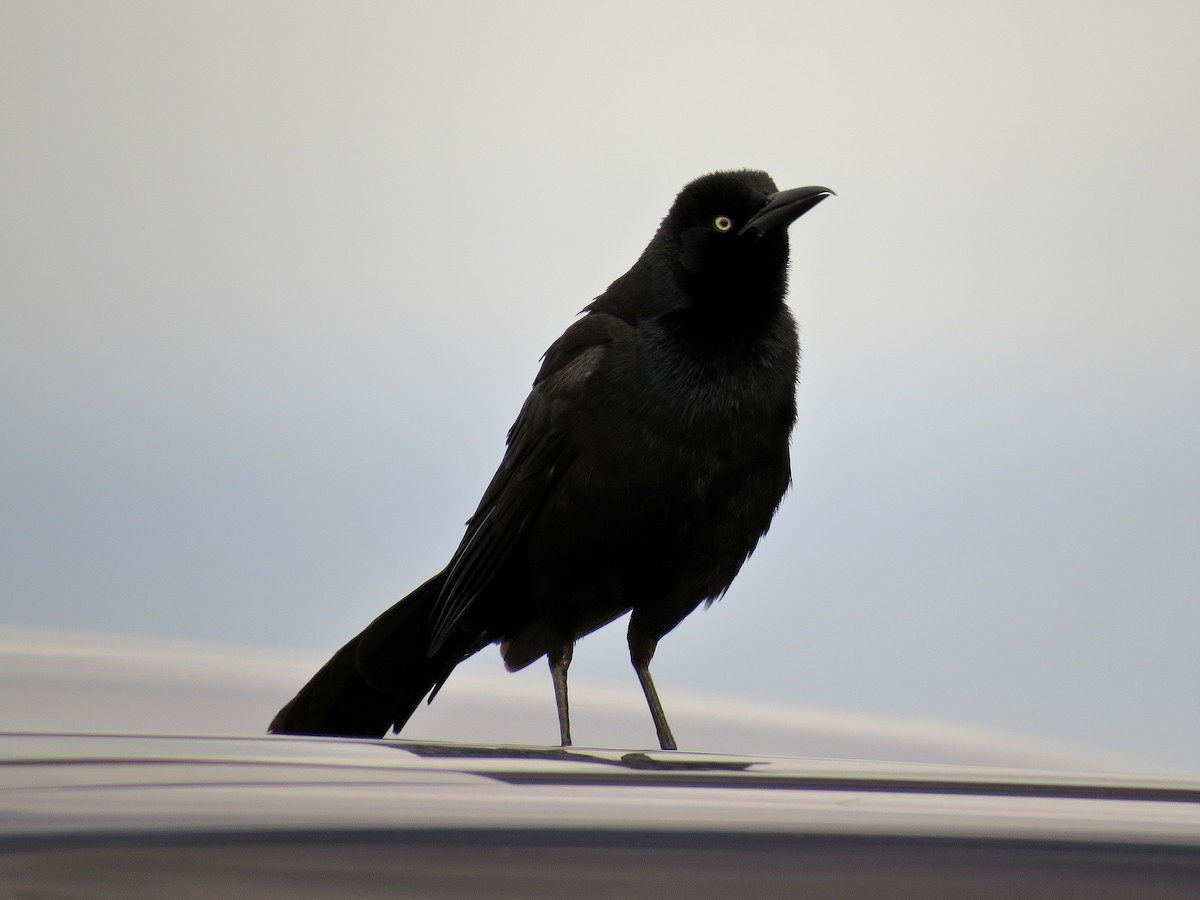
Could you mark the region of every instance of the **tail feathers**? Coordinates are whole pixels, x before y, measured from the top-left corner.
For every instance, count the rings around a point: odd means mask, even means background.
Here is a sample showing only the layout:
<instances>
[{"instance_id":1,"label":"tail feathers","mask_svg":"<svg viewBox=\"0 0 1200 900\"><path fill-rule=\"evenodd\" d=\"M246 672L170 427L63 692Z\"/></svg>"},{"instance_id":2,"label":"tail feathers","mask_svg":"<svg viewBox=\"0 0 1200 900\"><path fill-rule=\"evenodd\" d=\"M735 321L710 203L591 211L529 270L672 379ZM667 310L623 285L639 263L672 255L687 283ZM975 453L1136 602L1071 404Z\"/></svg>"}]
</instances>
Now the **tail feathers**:
<instances>
[{"instance_id":1,"label":"tail feathers","mask_svg":"<svg viewBox=\"0 0 1200 900\"><path fill-rule=\"evenodd\" d=\"M426 696L440 687L458 663L481 648L487 640L450 639L432 656L428 655L432 636L431 613L444 581L444 572L432 578L389 609L340 649L275 717L268 730L273 733L380 738L393 726L398 732Z\"/></svg>"}]
</instances>

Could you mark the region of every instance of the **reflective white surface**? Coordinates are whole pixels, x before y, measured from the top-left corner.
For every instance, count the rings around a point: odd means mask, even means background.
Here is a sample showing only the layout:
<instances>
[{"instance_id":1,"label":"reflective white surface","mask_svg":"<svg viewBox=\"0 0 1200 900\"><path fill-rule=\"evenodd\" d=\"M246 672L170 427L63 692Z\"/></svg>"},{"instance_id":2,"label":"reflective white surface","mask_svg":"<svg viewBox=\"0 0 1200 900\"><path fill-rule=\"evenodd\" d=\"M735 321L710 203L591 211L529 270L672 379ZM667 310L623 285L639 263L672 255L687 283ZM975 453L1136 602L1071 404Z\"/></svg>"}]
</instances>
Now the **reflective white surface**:
<instances>
[{"instance_id":1,"label":"reflective white surface","mask_svg":"<svg viewBox=\"0 0 1200 900\"><path fill-rule=\"evenodd\" d=\"M439 732L444 741L365 741L252 734L316 661L292 654L196 644L8 631L0 647L0 883L18 896L155 898L160 897L535 897L622 898L783 896L1001 898L1019 881L1024 898L1191 898L1200 873L1200 780L1167 775L1105 774L1096 757L932 723L876 721L762 705L750 709L680 697L680 733L727 746L789 744L799 759L742 753L700 753L517 744L497 745L495 735L506 730L541 733L549 692L530 696L518 679L461 684L458 699L441 698L418 730ZM583 684L577 698L615 739L639 731L630 723L645 714L638 694ZM858 759L815 758L814 749L847 746ZM471 733L494 736L485 743L447 742Z\"/></svg>"}]
</instances>

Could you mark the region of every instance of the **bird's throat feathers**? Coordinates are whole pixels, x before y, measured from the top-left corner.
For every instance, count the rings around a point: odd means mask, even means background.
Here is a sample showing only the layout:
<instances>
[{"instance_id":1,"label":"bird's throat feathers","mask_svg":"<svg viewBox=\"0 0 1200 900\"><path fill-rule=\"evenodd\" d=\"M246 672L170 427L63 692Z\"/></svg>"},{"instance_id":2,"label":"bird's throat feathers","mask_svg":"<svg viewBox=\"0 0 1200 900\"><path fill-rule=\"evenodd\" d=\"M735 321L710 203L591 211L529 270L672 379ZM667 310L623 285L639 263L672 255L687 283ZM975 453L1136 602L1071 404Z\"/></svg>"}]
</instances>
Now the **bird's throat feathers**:
<instances>
[{"instance_id":1,"label":"bird's throat feathers","mask_svg":"<svg viewBox=\"0 0 1200 900\"><path fill-rule=\"evenodd\" d=\"M733 415L741 417L742 422L760 422L751 410L758 407L758 414L784 421L789 432L795 415L794 397L799 365L799 349L795 321L782 303L773 318L753 324L741 320L736 328L723 328L711 319L684 311L664 315L646 332L640 348L639 359L647 390L667 406L687 410L689 418Z\"/></svg>"}]
</instances>

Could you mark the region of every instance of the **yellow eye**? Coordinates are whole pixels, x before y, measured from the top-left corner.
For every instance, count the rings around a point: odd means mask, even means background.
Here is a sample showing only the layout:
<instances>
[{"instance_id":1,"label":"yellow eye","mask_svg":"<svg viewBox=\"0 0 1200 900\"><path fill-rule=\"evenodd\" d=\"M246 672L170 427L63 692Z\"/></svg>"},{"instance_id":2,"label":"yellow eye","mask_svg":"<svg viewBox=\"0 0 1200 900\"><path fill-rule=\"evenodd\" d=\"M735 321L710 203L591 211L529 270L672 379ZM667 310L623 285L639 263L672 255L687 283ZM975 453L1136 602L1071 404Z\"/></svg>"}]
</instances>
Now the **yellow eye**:
<instances>
[{"instance_id":1,"label":"yellow eye","mask_svg":"<svg viewBox=\"0 0 1200 900\"><path fill-rule=\"evenodd\" d=\"M720 232L727 232L731 230L733 226L732 220L726 216L718 216L713 222L713 227Z\"/></svg>"}]
</instances>

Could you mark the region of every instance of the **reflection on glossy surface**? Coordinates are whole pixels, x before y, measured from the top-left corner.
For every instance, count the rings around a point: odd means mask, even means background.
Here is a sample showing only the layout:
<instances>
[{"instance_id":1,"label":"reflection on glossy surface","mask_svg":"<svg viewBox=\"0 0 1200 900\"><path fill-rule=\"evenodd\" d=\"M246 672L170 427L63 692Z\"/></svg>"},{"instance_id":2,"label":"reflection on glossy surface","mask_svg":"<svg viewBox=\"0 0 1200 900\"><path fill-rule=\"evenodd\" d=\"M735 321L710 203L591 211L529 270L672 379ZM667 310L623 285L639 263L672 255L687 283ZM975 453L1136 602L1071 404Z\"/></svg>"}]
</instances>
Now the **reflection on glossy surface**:
<instances>
[{"instance_id":1,"label":"reflection on glossy surface","mask_svg":"<svg viewBox=\"0 0 1200 900\"><path fill-rule=\"evenodd\" d=\"M18 896L423 897L727 897L805 895L843 897L1008 897L1018 881L1023 897L1192 897L1200 876L1200 780L1159 775L1095 774L1112 768L1095 755L948 725L680 697L677 724L709 747L755 749L756 753L669 753L639 749L645 724L637 693L579 685L599 715L591 724L624 750L501 743L507 736L544 734L545 693L510 679L474 680L459 676L422 727L425 734L475 739L386 741L267 737L259 729L313 661L293 654L162 641L9 631L0 637L0 776L0 885ZM771 746L794 755L764 755Z\"/></svg>"},{"instance_id":2,"label":"reflection on glossy surface","mask_svg":"<svg viewBox=\"0 0 1200 900\"><path fill-rule=\"evenodd\" d=\"M910 764L603 750L263 737L242 738L0 733L0 870L6 889L36 896L242 896L559 897L569 884L571 897L760 896L801 891L837 897L999 897L1019 877L1023 896L1189 897L1200 875L1200 780Z\"/></svg>"}]
</instances>

